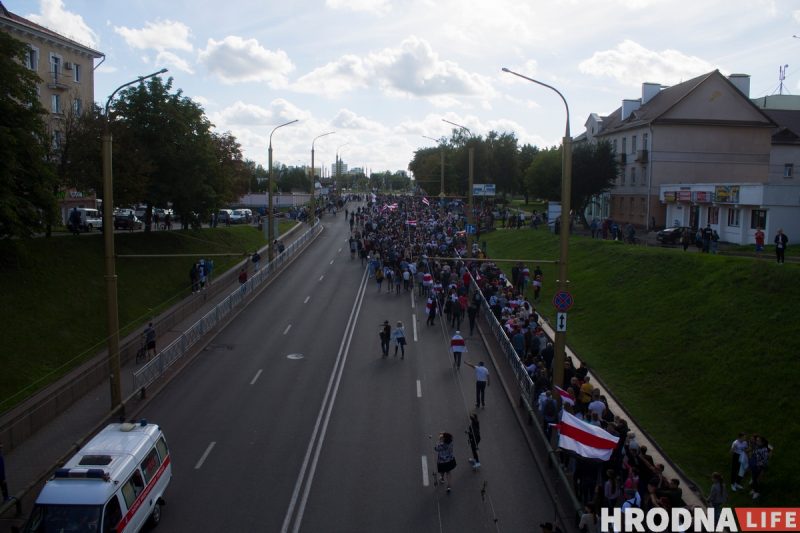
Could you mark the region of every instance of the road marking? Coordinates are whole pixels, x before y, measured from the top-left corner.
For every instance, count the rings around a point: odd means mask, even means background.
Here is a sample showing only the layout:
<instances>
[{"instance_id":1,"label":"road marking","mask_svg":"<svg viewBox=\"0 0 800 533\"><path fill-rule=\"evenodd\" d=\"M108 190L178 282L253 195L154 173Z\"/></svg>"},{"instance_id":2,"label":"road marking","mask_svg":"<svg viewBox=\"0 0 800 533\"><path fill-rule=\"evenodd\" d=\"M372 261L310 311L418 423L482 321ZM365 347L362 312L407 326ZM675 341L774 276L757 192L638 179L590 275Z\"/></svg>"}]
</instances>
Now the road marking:
<instances>
[{"instance_id":1,"label":"road marking","mask_svg":"<svg viewBox=\"0 0 800 533\"><path fill-rule=\"evenodd\" d=\"M305 304L308 303L309 299L310 301L310 296L307 296L303 303Z\"/></svg>"},{"instance_id":2,"label":"road marking","mask_svg":"<svg viewBox=\"0 0 800 533\"><path fill-rule=\"evenodd\" d=\"M342 248L339 248L338 252L341 253L342 252Z\"/></svg>"},{"instance_id":3,"label":"road marking","mask_svg":"<svg viewBox=\"0 0 800 533\"><path fill-rule=\"evenodd\" d=\"M319 280L320 282L324 279L324 275L320 276Z\"/></svg>"},{"instance_id":4,"label":"road marking","mask_svg":"<svg viewBox=\"0 0 800 533\"><path fill-rule=\"evenodd\" d=\"M421 382L421 380L416 380L417 397L420 398L422 397ZM261 372L260 370L259 373Z\"/></svg>"},{"instance_id":5,"label":"road marking","mask_svg":"<svg viewBox=\"0 0 800 533\"><path fill-rule=\"evenodd\" d=\"M215 441L212 441L207 448L193 469L197 469L196 470L200 469L210 453L213 449L216 443Z\"/></svg>"},{"instance_id":6,"label":"road marking","mask_svg":"<svg viewBox=\"0 0 800 533\"><path fill-rule=\"evenodd\" d=\"M417 326L417 322L416 315L412 315L412 319L413 333L414 341L416 342L418 341Z\"/></svg>"},{"instance_id":7,"label":"road marking","mask_svg":"<svg viewBox=\"0 0 800 533\"><path fill-rule=\"evenodd\" d=\"M286 328L283 333L283 335L286 335L288 333L292 326L290 323Z\"/></svg>"},{"instance_id":8,"label":"road marking","mask_svg":"<svg viewBox=\"0 0 800 533\"><path fill-rule=\"evenodd\" d=\"M259 369L252 380L251 379L250 385L254 385L262 373L263 371L263 369Z\"/></svg>"},{"instance_id":9,"label":"road marking","mask_svg":"<svg viewBox=\"0 0 800 533\"><path fill-rule=\"evenodd\" d=\"M334 262L334 260L331 260L329 264L332 265Z\"/></svg>"},{"instance_id":10,"label":"road marking","mask_svg":"<svg viewBox=\"0 0 800 533\"><path fill-rule=\"evenodd\" d=\"M412 289L410 293L411 301L411 308L414 309L415 307L415 300L413 286Z\"/></svg>"},{"instance_id":11,"label":"road marking","mask_svg":"<svg viewBox=\"0 0 800 533\"><path fill-rule=\"evenodd\" d=\"M428 463L426 455L422 455L421 459L422 471L422 479L424 487L428 487L430 483L429 475L428 470Z\"/></svg>"}]
</instances>

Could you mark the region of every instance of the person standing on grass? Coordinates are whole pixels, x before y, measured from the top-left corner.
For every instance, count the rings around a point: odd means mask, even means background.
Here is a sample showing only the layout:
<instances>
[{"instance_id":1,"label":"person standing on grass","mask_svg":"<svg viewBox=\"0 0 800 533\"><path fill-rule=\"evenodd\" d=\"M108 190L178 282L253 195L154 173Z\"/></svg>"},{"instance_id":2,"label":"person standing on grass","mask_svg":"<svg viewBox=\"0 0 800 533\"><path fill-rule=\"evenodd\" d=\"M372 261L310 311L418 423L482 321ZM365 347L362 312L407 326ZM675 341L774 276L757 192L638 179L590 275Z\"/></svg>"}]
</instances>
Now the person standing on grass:
<instances>
[{"instance_id":1,"label":"person standing on grass","mask_svg":"<svg viewBox=\"0 0 800 533\"><path fill-rule=\"evenodd\" d=\"M727 500L727 493L725 489L724 482L721 474L717 472L713 472L711 477L712 483L708 499L709 504L714 510L715 523L719 515L721 509Z\"/></svg>"},{"instance_id":2,"label":"person standing on grass","mask_svg":"<svg viewBox=\"0 0 800 533\"><path fill-rule=\"evenodd\" d=\"M758 227L755 233L755 251L757 256L760 256L761 252L763 252L764 248L765 240L765 234L762 228Z\"/></svg>"},{"instance_id":3,"label":"person standing on grass","mask_svg":"<svg viewBox=\"0 0 800 533\"><path fill-rule=\"evenodd\" d=\"M781 264L785 263L785 250L787 246L788 242L788 237L784 234L783 229L779 229L774 239L775 245L777 262Z\"/></svg>"},{"instance_id":4,"label":"person standing on grass","mask_svg":"<svg viewBox=\"0 0 800 533\"><path fill-rule=\"evenodd\" d=\"M730 448L731 458L731 468L730 472L731 486L731 490L735 492L743 487L740 483L744 474L747 464L747 457L748 443L745 433L740 433L732 443Z\"/></svg>"},{"instance_id":5,"label":"person standing on grass","mask_svg":"<svg viewBox=\"0 0 800 533\"><path fill-rule=\"evenodd\" d=\"M760 488L759 481L764 471L767 468L772 449L766 438L756 434L753 439L752 451L749 460L749 466L751 473L751 488L750 493L754 501L760 497Z\"/></svg>"}]
</instances>

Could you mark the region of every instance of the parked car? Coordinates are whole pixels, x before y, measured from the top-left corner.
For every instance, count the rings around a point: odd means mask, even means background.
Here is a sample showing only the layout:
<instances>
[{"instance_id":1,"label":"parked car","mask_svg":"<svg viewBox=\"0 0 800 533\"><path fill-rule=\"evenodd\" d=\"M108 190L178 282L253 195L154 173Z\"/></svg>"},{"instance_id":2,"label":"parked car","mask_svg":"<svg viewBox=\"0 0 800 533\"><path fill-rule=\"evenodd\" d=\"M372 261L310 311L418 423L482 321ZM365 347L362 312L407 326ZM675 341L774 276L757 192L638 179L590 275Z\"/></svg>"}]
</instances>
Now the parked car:
<instances>
[{"instance_id":1,"label":"parked car","mask_svg":"<svg viewBox=\"0 0 800 533\"><path fill-rule=\"evenodd\" d=\"M96 229L101 231L103 227L103 221L102 214L97 209L89 208L76 208L75 210L80 218L76 228L72 228L73 224L70 222L67 224L70 230L77 232L77 231L90 232Z\"/></svg>"},{"instance_id":2,"label":"parked car","mask_svg":"<svg viewBox=\"0 0 800 533\"><path fill-rule=\"evenodd\" d=\"M132 211L128 210L129 212L125 213L121 212L114 216L114 230L124 230L126 229L131 231L135 230L142 229L143 223Z\"/></svg>"},{"instance_id":3,"label":"parked car","mask_svg":"<svg viewBox=\"0 0 800 533\"><path fill-rule=\"evenodd\" d=\"M232 211L230 215L230 224L245 224L248 222L247 218L247 214L242 209L238 209Z\"/></svg>"},{"instance_id":4,"label":"parked car","mask_svg":"<svg viewBox=\"0 0 800 533\"><path fill-rule=\"evenodd\" d=\"M688 230L689 234L690 243L694 241L695 231L688 227L682 226L677 226L673 227L667 228L658 232L656 236L657 241L663 244L680 244L682 235L684 230Z\"/></svg>"}]
</instances>

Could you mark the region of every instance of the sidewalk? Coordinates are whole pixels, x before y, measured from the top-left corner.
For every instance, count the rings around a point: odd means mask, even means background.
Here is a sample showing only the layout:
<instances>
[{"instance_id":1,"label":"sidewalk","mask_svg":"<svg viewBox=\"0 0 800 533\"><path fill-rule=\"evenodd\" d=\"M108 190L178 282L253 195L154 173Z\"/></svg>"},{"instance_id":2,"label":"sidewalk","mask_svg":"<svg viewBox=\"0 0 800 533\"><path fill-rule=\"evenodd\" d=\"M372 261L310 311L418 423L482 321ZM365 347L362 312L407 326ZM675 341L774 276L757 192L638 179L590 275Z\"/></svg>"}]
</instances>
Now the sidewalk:
<instances>
[{"instance_id":1,"label":"sidewalk","mask_svg":"<svg viewBox=\"0 0 800 533\"><path fill-rule=\"evenodd\" d=\"M30 511L39 486L48 478L54 469L74 454L84 442L108 423L116 421L111 411L111 390L107 381L93 389L11 451L4 451L6 474L10 495L20 499L24 519ZM197 299L203 300L192 312L173 324L169 329L157 327L157 348L162 349L170 344L199 320L238 287L237 273L241 266L247 265L249 271L253 268L247 258L227 272L235 274L227 277L221 275L216 282L225 284L214 288L213 294L210 290L191 295L163 314L168 315L188 303L197 306ZM129 358L128 362L123 364L121 372L121 384L123 403L135 394L133 387L133 372L141 364L136 364L134 358ZM0 506L0 532L9 530L11 526L20 525L20 518L9 519L14 513L15 504L13 500ZM308 228L308 224L299 224L280 237L289 244ZM126 416L132 418L144 403L136 401L136 405L129 406ZM4 426L14 414L14 410L0 417L0 427ZM140 330L126 337L125 341L139 342ZM107 355L103 352L94 357L94 361L104 361ZM50 387L55 387L64 379L75 379L75 374L69 374ZM189 362L193 356L189 356L175 366L180 367ZM177 370L172 371L161 380L168 381ZM258 251L266 257L268 246ZM202 349L202 342L196 352Z\"/></svg>"}]
</instances>

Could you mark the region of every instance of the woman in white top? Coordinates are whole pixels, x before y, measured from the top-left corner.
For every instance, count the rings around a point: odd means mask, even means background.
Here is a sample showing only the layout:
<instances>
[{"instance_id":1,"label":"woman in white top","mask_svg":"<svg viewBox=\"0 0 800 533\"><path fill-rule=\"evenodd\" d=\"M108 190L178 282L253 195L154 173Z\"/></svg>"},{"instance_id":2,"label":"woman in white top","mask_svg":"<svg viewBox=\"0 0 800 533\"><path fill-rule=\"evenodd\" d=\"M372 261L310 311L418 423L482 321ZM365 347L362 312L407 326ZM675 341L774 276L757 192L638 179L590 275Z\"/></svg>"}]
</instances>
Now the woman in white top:
<instances>
[{"instance_id":1,"label":"woman in white top","mask_svg":"<svg viewBox=\"0 0 800 533\"><path fill-rule=\"evenodd\" d=\"M394 356L397 356L398 346L401 351L401 359L404 359L404 347L406 343L405 334L403 324L401 321L398 321L396 327L393 332L392 335L395 341L395 345Z\"/></svg>"}]
</instances>

